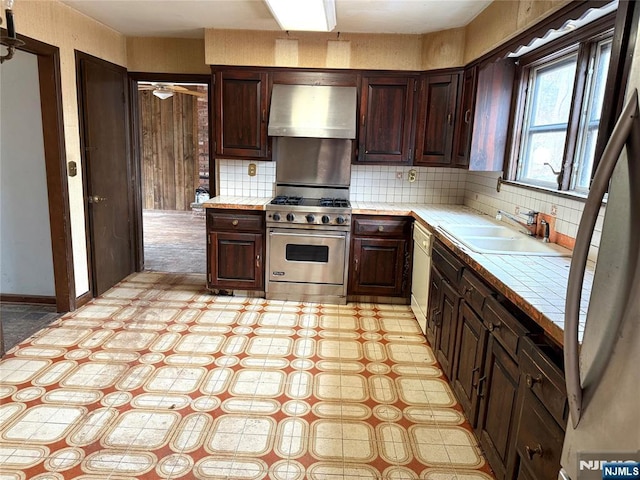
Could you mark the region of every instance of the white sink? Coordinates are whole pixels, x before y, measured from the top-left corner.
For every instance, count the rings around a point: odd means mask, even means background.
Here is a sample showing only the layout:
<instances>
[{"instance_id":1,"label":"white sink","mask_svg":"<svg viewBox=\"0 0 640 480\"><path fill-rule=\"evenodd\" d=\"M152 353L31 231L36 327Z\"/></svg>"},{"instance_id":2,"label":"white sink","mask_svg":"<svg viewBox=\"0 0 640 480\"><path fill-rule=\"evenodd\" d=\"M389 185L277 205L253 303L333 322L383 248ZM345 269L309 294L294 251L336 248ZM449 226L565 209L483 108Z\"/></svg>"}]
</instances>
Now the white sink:
<instances>
[{"instance_id":1,"label":"white sink","mask_svg":"<svg viewBox=\"0 0 640 480\"><path fill-rule=\"evenodd\" d=\"M529 236L505 226L486 225L459 225L439 226L445 233L459 243L478 253L509 255L566 256L570 257L572 252L554 244L545 243L540 240Z\"/></svg>"}]
</instances>

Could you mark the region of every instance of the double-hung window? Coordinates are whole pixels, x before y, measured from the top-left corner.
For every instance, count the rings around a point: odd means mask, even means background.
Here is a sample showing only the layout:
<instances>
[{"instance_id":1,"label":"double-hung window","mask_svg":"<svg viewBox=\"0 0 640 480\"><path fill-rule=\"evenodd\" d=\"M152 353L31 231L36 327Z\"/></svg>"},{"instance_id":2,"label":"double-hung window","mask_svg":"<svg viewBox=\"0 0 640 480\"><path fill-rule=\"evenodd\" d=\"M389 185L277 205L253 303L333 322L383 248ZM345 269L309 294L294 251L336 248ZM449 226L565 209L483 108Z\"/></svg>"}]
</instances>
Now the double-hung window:
<instances>
[{"instance_id":1,"label":"double-hung window","mask_svg":"<svg viewBox=\"0 0 640 480\"><path fill-rule=\"evenodd\" d=\"M520 77L521 87L516 125L520 125L520 134L515 136L511 174L511 178L519 182L547 188L587 193L592 175L595 149L599 126L612 42L612 31L602 32L556 51L535 58L531 56L522 67Z\"/></svg>"}]
</instances>

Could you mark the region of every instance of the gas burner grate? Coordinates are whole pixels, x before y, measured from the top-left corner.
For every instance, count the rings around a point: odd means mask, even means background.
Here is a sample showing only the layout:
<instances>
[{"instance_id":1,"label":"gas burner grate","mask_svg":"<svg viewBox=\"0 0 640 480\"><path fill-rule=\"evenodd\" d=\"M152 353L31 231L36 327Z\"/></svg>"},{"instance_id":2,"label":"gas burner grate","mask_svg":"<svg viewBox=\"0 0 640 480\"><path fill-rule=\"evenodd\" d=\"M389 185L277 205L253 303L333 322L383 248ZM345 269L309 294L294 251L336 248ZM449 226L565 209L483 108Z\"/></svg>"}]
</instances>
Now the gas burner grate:
<instances>
[{"instance_id":1,"label":"gas burner grate","mask_svg":"<svg viewBox=\"0 0 640 480\"><path fill-rule=\"evenodd\" d=\"M349 208L350 206L349 200L334 198L323 198L319 200L319 205L323 207L328 207Z\"/></svg>"},{"instance_id":2,"label":"gas burner grate","mask_svg":"<svg viewBox=\"0 0 640 480\"><path fill-rule=\"evenodd\" d=\"M269 203L276 205L300 205L302 202L302 197L296 196L277 196Z\"/></svg>"}]
</instances>

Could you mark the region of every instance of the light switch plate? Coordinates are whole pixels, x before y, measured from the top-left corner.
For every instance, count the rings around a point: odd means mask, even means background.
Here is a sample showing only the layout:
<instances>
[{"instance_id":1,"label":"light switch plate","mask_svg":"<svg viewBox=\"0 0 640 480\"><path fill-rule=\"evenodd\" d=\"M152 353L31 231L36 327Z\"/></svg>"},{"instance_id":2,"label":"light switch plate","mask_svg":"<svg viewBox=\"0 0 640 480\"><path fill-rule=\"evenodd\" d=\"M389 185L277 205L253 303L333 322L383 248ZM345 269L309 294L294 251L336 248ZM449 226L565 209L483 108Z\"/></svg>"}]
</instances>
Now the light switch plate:
<instances>
[{"instance_id":1,"label":"light switch plate","mask_svg":"<svg viewBox=\"0 0 640 480\"><path fill-rule=\"evenodd\" d=\"M77 174L77 164L75 161L72 161L68 162L68 175L71 177L75 177Z\"/></svg>"}]
</instances>

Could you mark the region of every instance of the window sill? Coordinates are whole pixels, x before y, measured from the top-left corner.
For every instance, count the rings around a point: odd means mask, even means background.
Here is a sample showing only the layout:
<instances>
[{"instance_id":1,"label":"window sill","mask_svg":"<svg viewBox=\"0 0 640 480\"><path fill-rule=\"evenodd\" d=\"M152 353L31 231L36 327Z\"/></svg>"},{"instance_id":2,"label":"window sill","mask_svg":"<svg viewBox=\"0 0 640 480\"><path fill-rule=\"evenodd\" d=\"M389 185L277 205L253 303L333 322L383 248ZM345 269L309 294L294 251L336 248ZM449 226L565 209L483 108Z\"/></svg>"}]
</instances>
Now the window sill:
<instances>
[{"instance_id":1,"label":"window sill","mask_svg":"<svg viewBox=\"0 0 640 480\"><path fill-rule=\"evenodd\" d=\"M559 197L579 201L585 203L587 199L587 194L583 194L569 191L561 191L553 189L510 180L499 180L499 185L508 185L526 189L535 191ZM606 194L601 204L606 205L608 195Z\"/></svg>"}]
</instances>

